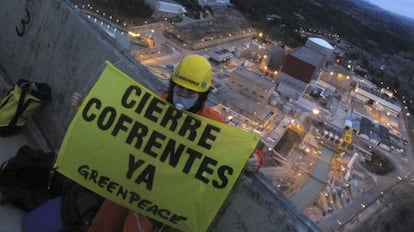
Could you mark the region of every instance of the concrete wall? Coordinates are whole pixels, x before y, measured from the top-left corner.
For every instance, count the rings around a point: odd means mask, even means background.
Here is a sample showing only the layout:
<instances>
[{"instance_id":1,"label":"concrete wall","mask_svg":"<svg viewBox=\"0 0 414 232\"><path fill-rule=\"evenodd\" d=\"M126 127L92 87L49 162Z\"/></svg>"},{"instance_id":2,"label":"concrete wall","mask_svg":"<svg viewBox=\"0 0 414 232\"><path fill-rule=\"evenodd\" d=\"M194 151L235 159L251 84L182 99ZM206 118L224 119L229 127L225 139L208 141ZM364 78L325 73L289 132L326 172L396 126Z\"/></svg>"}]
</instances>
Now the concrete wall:
<instances>
[{"instance_id":1,"label":"concrete wall","mask_svg":"<svg viewBox=\"0 0 414 232\"><path fill-rule=\"evenodd\" d=\"M48 83L52 88L52 100L39 112L35 115L34 120L39 126L41 130L54 150L58 149L67 127L73 115L70 105L71 95L76 91L84 91L94 84L107 59L130 76L157 92L162 91L162 85L157 83L147 69L137 62L108 35L100 30L87 20L79 10L72 8L69 2L48 0L37 1L33 0L22 0L14 1L0 0L0 27L1 31L0 42L0 67L10 83L15 83L19 78Z\"/></svg>"},{"instance_id":2,"label":"concrete wall","mask_svg":"<svg viewBox=\"0 0 414 232\"><path fill-rule=\"evenodd\" d=\"M75 91L87 90L89 86L93 85L102 69L105 60L109 60L126 73L149 88L157 92L163 91L163 86L153 78L147 69L136 61L107 35L85 19L79 10L73 8L67 1L61 0L0 0L0 71L6 82L10 86L20 78L25 78L35 81L48 83L52 88L52 101L45 105L43 109L35 115L34 120L53 149L58 150L66 129L73 115L70 105L71 94ZM287 199L273 188L260 174L242 175L215 221L211 226L211 231L318 231L317 227L307 218L297 212ZM31 16L29 21L26 11Z\"/></svg>"}]
</instances>

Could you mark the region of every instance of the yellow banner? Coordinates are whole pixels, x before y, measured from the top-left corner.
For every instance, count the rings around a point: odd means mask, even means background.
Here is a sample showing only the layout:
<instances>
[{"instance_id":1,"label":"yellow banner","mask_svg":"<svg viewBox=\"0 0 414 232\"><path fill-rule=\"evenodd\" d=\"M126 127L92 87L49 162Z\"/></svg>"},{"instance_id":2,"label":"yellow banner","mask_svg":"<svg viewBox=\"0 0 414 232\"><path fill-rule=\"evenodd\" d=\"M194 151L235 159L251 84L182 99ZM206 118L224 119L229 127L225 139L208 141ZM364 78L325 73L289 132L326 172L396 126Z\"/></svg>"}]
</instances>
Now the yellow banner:
<instances>
[{"instance_id":1,"label":"yellow banner","mask_svg":"<svg viewBox=\"0 0 414 232\"><path fill-rule=\"evenodd\" d=\"M166 224L184 231L206 231L237 179L246 161L254 149L259 139L257 135L198 115L178 111L170 104L111 65L108 62L99 79L84 100L68 129L58 155L56 166L59 172L91 190L128 208Z\"/></svg>"}]
</instances>

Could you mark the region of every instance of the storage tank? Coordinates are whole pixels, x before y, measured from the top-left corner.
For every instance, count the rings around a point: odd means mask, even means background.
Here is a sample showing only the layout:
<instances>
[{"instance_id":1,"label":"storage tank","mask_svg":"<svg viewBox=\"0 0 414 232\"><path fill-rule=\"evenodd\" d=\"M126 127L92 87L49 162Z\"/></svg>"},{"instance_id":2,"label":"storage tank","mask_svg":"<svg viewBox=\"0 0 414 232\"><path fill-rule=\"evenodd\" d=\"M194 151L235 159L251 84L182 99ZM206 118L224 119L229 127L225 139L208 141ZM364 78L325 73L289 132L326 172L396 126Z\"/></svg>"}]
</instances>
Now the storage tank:
<instances>
[{"instance_id":1,"label":"storage tank","mask_svg":"<svg viewBox=\"0 0 414 232\"><path fill-rule=\"evenodd\" d=\"M311 37L309 38L308 38L305 44L305 46L321 53L325 55L326 58L325 61L329 59L331 56L334 50L334 47L326 41L323 39L315 37Z\"/></svg>"}]
</instances>

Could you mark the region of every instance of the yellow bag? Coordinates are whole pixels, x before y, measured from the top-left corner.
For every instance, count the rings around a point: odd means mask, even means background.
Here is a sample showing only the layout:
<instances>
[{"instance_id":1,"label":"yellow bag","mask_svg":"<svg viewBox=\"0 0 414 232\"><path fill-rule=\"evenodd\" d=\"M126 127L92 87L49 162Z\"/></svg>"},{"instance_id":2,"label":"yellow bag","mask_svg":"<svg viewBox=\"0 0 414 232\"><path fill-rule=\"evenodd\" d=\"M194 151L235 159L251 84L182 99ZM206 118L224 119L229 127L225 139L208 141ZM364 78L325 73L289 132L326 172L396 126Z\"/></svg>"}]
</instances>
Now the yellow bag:
<instances>
[{"instance_id":1,"label":"yellow bag","mask_svg":"<svg viewBox=\"0 0 414 232\"><path fill-rule=\"evenodd\" d=\"M13 89L9 91L8 95L1 101L0 108L0 136L7 136L15 134L19 132L26 122L26 121L33 113L37 111L44 102L50 99L51 95L50 87L46 84L33 82L22 79L20 79L16 84Z\"/></svg>"}]
</instances>

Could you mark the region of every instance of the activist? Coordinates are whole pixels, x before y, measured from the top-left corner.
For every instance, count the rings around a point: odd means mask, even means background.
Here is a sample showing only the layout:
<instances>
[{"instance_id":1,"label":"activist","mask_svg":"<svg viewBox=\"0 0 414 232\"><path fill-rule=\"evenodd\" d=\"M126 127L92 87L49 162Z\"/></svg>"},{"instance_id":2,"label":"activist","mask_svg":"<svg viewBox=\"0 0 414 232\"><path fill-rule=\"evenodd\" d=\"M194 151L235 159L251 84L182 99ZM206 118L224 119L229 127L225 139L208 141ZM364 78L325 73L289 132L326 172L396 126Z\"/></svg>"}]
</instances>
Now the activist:
<instances>
[{"instance_id":1,"label":"activist","mask_svg":"<svg viewBox=\"0 0 414 232\"><path fill-rule=\"evenodd\" d=\"M175 106L179 110L183 110L198 114L205 117L213 119L220 122L225 122L225 119L216 111L205 104L206 101L211 88L212 74L211 66L208 60L202 56L194 54L184 57L175 69L170 80L170 85L167 93L163 94L162 97ZM258 150L256 150L247 161L245 168L248 171L255 171L263 165L263 158L262 153Z\"/></svg>"},{"instance_id":2,"label":"activist","mask_svg":"<svg viewBox=\"0 0 414 232\"><path fill-rule=\"evenodd\" d=\"M177 110L191 112L221 122L225 123L224 118L216 111L206 105L206 101L211 88L212 74L212 70L209 61L202 56L193 54L185 57L179 63L171 77L170 81L170 85L167 92L161 95L162 98L174 105ZM94 219L89 232L110 232L121 231L125 232L136 231L137 227L141 231L157 231L162 224L131 211L109 200L105 200ZM263 157L261 151L256 149L247 161L245 166L245 170L250 171L257 171L263 164ZM84 98L84 94L75 93L72 97L72 107L77 108Z\"/></svg>"}]
</instances>

